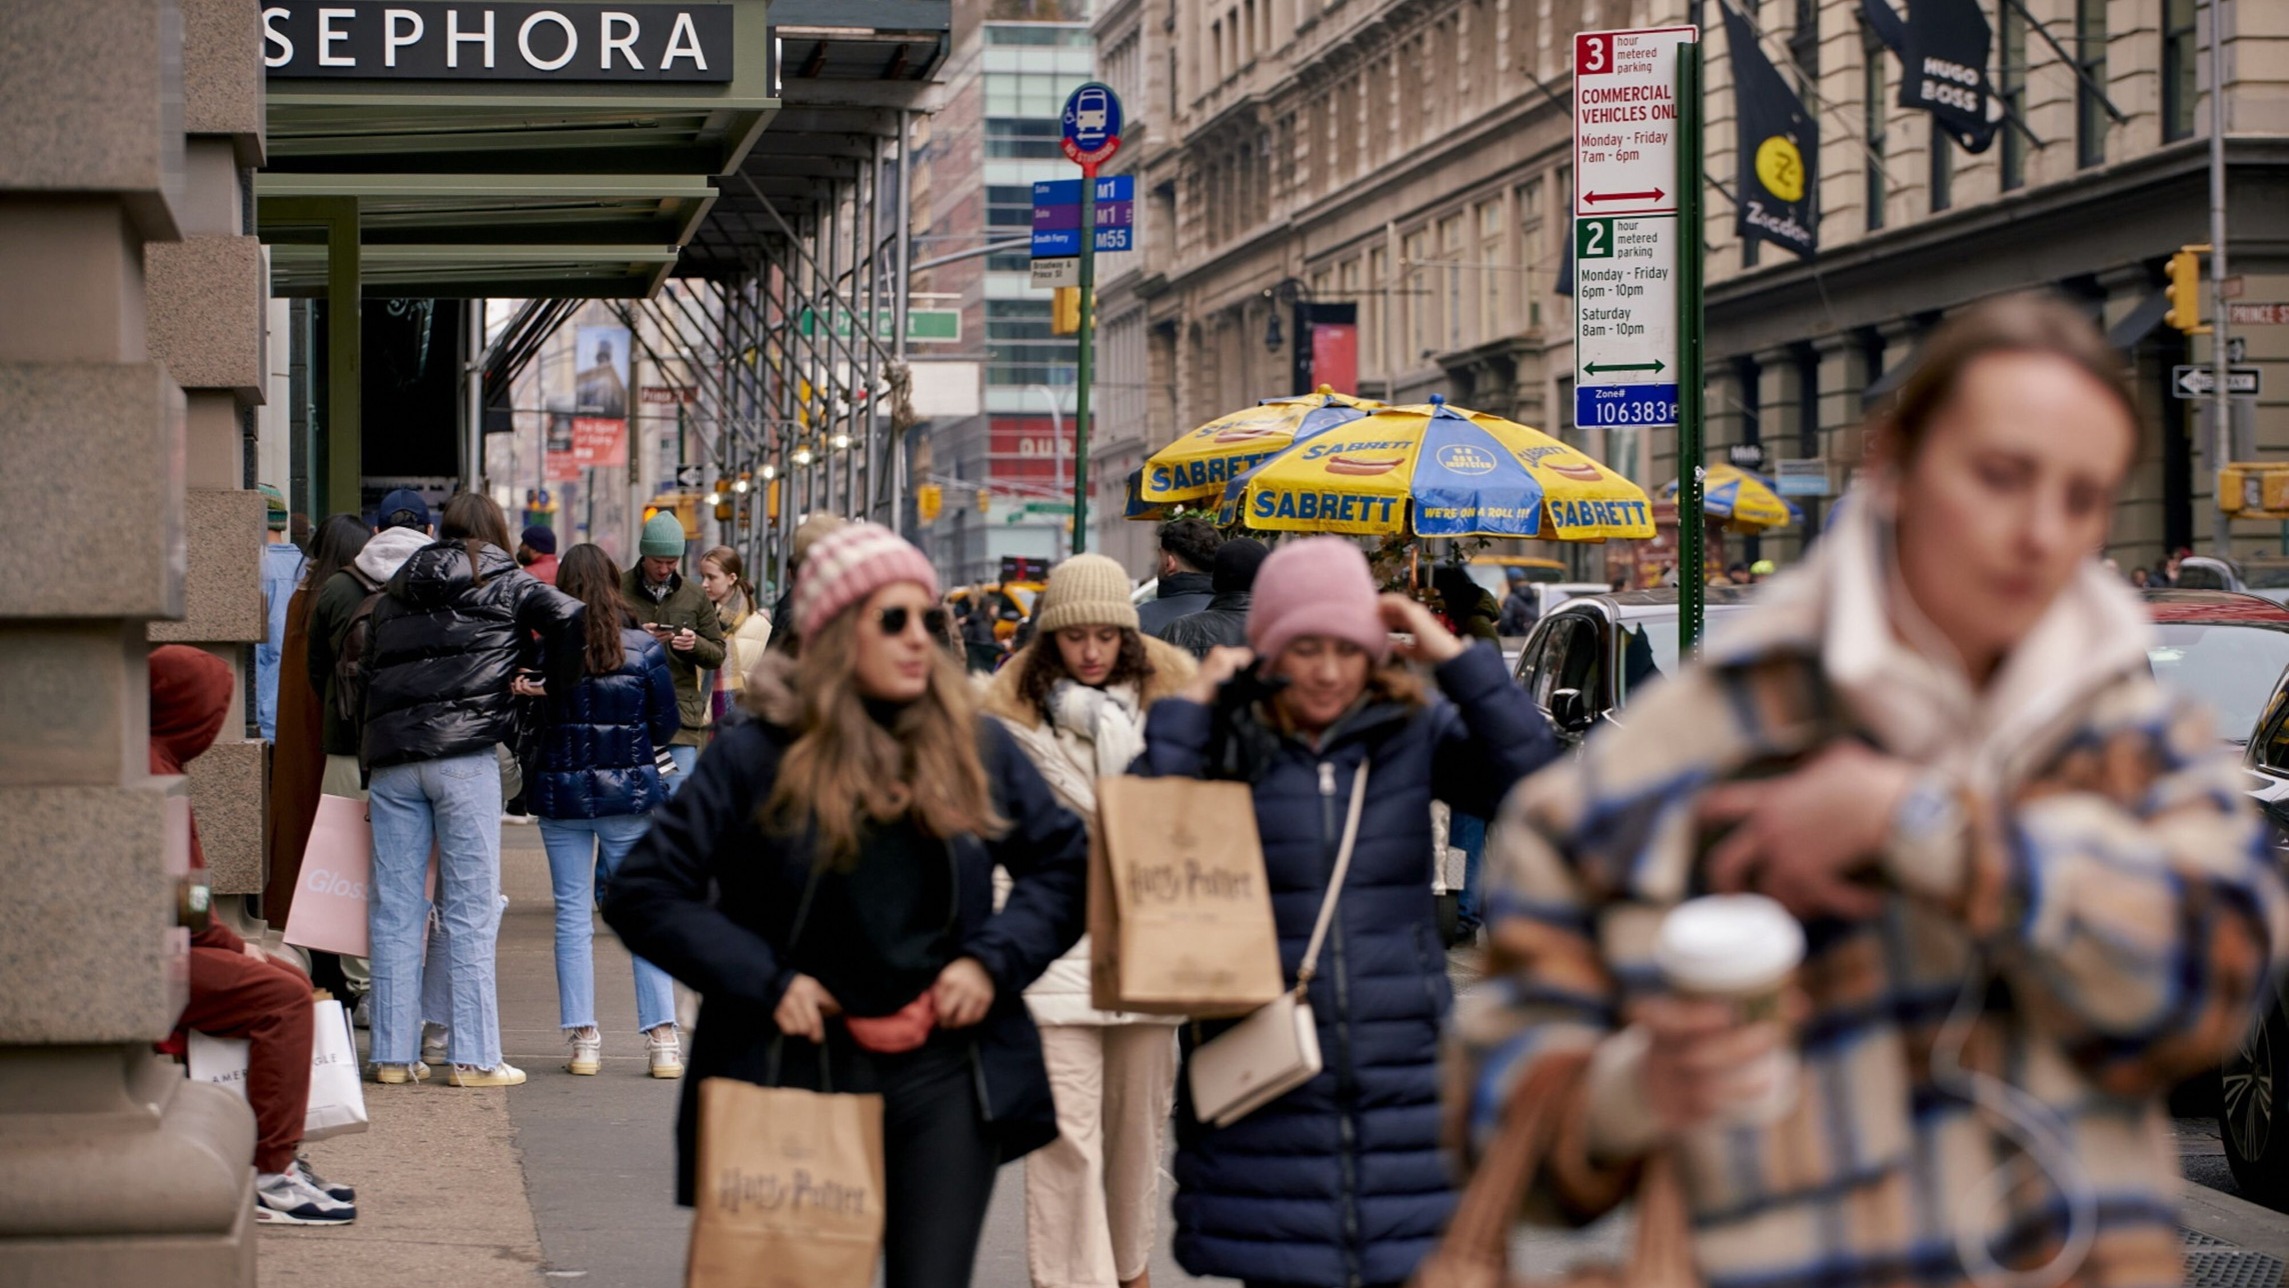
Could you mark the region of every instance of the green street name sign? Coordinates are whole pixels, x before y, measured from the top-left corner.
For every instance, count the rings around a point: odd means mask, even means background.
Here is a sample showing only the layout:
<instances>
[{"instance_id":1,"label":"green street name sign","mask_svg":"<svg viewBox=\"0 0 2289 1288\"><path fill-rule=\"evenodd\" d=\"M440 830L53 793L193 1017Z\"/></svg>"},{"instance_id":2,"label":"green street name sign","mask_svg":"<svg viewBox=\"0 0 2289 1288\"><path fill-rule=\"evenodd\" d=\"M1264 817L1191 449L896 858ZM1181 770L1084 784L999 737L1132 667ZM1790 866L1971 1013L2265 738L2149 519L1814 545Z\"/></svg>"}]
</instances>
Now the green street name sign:
<instances>
[{"instance_id":1,"label":"green street name sign","mask_svg":"<svg viewBox=\"0 0 2289 1288\"><path fill-rule=\"evenodd\" d=\"M936 309L910 308L907 313L907 340L913 343L959 343L961 339L961 312L956 309ZM896 310L881 309L876 311L875 338L885 341L894 339ZM835 310L829 315L833 333L840 338L849 338L852 333L853 316L849 311ZM799 316L798 329L803 336L812 336L816 328L816 313L806 308Z\"/></svg>"}]
</instances>

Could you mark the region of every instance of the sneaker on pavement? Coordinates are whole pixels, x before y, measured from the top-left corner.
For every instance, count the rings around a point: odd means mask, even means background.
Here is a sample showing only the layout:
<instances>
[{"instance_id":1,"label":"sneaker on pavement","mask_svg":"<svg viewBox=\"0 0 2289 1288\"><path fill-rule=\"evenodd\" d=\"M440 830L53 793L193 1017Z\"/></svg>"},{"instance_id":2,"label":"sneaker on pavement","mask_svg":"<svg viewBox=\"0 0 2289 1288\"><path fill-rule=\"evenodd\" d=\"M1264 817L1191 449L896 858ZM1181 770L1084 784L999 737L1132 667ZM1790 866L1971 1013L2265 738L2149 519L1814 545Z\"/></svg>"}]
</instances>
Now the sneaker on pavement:
<instances>
[{"instance_id":1,"label":"sneaker on pavement","mask_svg":"<svg viewBox=\"0 0 2289 1288\"><path fill-rule=\"evenodd\" d=\"M680 1079L683 1075L684 1069L677 1032L673 1025L664 1025L646 1034L648 1060L650 1076L661 1079Z\"/></svg>"},{"instance_id":2,"label":"sneaker on pavement","mask_svg":"<svg viewBox=\"0 0 2289 1288\"><path fill-rule=\"evenodd\" d=\"M448 1076L448 1085L465 1088L504 1087L522 1085L526 1080L525 1072L505 1062L487 1070L467 1065L454 1065Z\"/></svg>"},{"instance_id":3,"label":"sneaker on pavement","mask_svg":"<svg viewBox=\"0 0 2289 1288\"><path fill-rule=\"evenodd\" d=\"M309 1225L346 1225L354 1222L357 1214L354 1205L339 1201L305 1183L293 1170L285 1173L258 1173L256 1191L256 1215L258 1222Z\"/></svg>"},{"instance_id":4,"label":"sneaker on pavement","mask_svg":"<svg viewBox=\"0 0 2289 1288\"><path fill-rule=\"evenodd\" d=\"M355 1187L329 1182L316 1174L306 1159L298 1157L290 1169L291 1173L307 1185L340 1203L355 1205Z\"/></svg>"},{"instance_id":5,"label":"sneaker on pavement","mask_svg":"<svg viewBox=\"0 0 2289 1288\"><path fill-rule=\"evenodd\" d=\"M400 1085L425 1081L432 1071L426 1062L418 1061L410 1065L381 1063L375 1065L375 1082L386 1085Z\"/></svg>"},{"instance_id":6,"label":"sneaker on pavement","mask_svg":"<svg viewBox=\"0 0 2289 1288\"><path fill-rule=\"evenodd\" d=\"M584 1032L576 1030L567 1037L573 1051L566 1065L567 1072L574 1075L593 1076L601 1072L601 1033L592 1027Z\"/></svg>"},{"instance_id":7,"label":"sneaker on pavement","mask_svg":"<svg viewBox=\"0 0 2289 1288\"><path fill-rule=\"evenodd\" d=\"M425 1021L423 1027L421 1054L423 1061L441 1066L450 1062L449 1050L450 1030L448 1026Z\"/></svg>"},{"instance_id":8,"label":"sneaker on pavement","mask_svg":"<svg viewBox=\"0 0 2289 1288\"><path fill-rule=\"evenodd\" d=\"M352 1011L352 1022L357 1029L371 1029L371 1021L370 993L358 996Z\"/></svg>"}]
</instances>

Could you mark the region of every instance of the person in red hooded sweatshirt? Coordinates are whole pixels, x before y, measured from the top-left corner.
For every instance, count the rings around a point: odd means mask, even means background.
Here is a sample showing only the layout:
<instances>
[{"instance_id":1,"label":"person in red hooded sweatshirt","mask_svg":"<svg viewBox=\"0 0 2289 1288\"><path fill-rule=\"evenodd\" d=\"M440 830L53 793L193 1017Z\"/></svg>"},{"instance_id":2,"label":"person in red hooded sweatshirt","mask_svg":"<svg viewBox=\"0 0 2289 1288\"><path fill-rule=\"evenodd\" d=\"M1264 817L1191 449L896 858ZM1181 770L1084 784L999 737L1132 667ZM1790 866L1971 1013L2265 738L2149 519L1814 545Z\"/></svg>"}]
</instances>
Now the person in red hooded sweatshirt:
<instances>
[{"instance_id":1,"label":"person in red hooded sweatshirt","mask_svg":"<svg viewBox=\"0 0 2289 1288\"><path fill-rule=\"evenodd\" d=\"M256 1118L256 1216L263 1223L344 1225L356 1220L353 1189L321 1180L296 1153L306 1116L313 1044L313 1001L310 981L292 966L270 959L211 916L192 938L188 964L189 999L178 1029L249 1041L247 1096ZM153 775L178 775L214 742L229 711L234 685L231 667L215 656L187 646L166 645L150 652L149 768ZM195 877L205 866L194 818L190 836L190 858Z\"/></svg>"}]
</instances>

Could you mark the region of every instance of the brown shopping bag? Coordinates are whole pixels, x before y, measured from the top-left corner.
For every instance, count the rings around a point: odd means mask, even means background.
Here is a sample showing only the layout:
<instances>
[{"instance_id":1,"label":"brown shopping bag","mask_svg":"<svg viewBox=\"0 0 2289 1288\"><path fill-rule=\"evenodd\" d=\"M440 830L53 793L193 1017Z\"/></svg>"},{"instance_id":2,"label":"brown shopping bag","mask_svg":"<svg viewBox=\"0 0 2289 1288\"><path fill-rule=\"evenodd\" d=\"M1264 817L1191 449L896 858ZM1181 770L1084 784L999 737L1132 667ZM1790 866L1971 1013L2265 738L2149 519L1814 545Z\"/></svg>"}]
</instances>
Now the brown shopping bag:
<instances>
[{"instance_id":1,"label":"brown shopping bag","mask_svg":"<svg viewBox=\"0 0 2289 1288\"><path fill-rule=\"evenodd\" d=\"M701 1083L694 1217L686 1288L872 1288L883 1239L885 1184L881 1096L826 1094L711 1077Z\"/></svg>"},{"instance_id":2,"label":"brown shopping bag","mask_svg":"<svg viewBox=\"0 0 2289 1288\"><path fill-rule=\"evenodd\" d=\"M1093 835L1088 900L1093 1005L1102 1010L1205 1016L1246 1015L1284 992L1278 944L1250 789L1243 783L1125 777L1105 777L1096 784L1100 823Z\"/></svg>"}]
</instances>

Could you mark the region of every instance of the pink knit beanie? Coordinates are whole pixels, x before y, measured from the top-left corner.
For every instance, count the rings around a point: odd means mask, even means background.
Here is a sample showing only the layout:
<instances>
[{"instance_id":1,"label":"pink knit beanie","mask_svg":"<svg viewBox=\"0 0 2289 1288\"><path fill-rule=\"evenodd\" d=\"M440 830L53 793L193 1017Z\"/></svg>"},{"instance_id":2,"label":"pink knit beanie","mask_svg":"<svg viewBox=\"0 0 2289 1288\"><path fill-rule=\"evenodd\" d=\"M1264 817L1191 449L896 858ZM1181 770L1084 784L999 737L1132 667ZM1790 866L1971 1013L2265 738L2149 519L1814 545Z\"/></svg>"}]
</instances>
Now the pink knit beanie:
<instances>
[{"instance_id":1,"label":"pink knit beanie","mask_svg":"<svg viewBox=\"0 0 2289 1288\"><path fill-rule=\"evenodd\" d=\"M1380 615L1379 598L1367 560L1355 544L1341 537L1321 536L1281 545L1269 555L1257 572L1247 624L1249 643L1259 658L1274 659L1297 639L1307 636L1327 636L1354 643L1379 663L1387 658L1390 648L1389 632Z\"/></svg>"},{"instance_id":2,"label":"pink knit beanie","mask_svg":"<svg viewBox=\"0 0 2289 1288\"><path fill-rule=\"evenodd\" d=\"M853 522L818 539L806 553L797 577L792 608L798 633L805 637L813 636L830 621L884 587L901 582L913 582L925 588L934 600L941 594L934 568L922 551L879 524Z\"/></svg>"}]
</instances>

